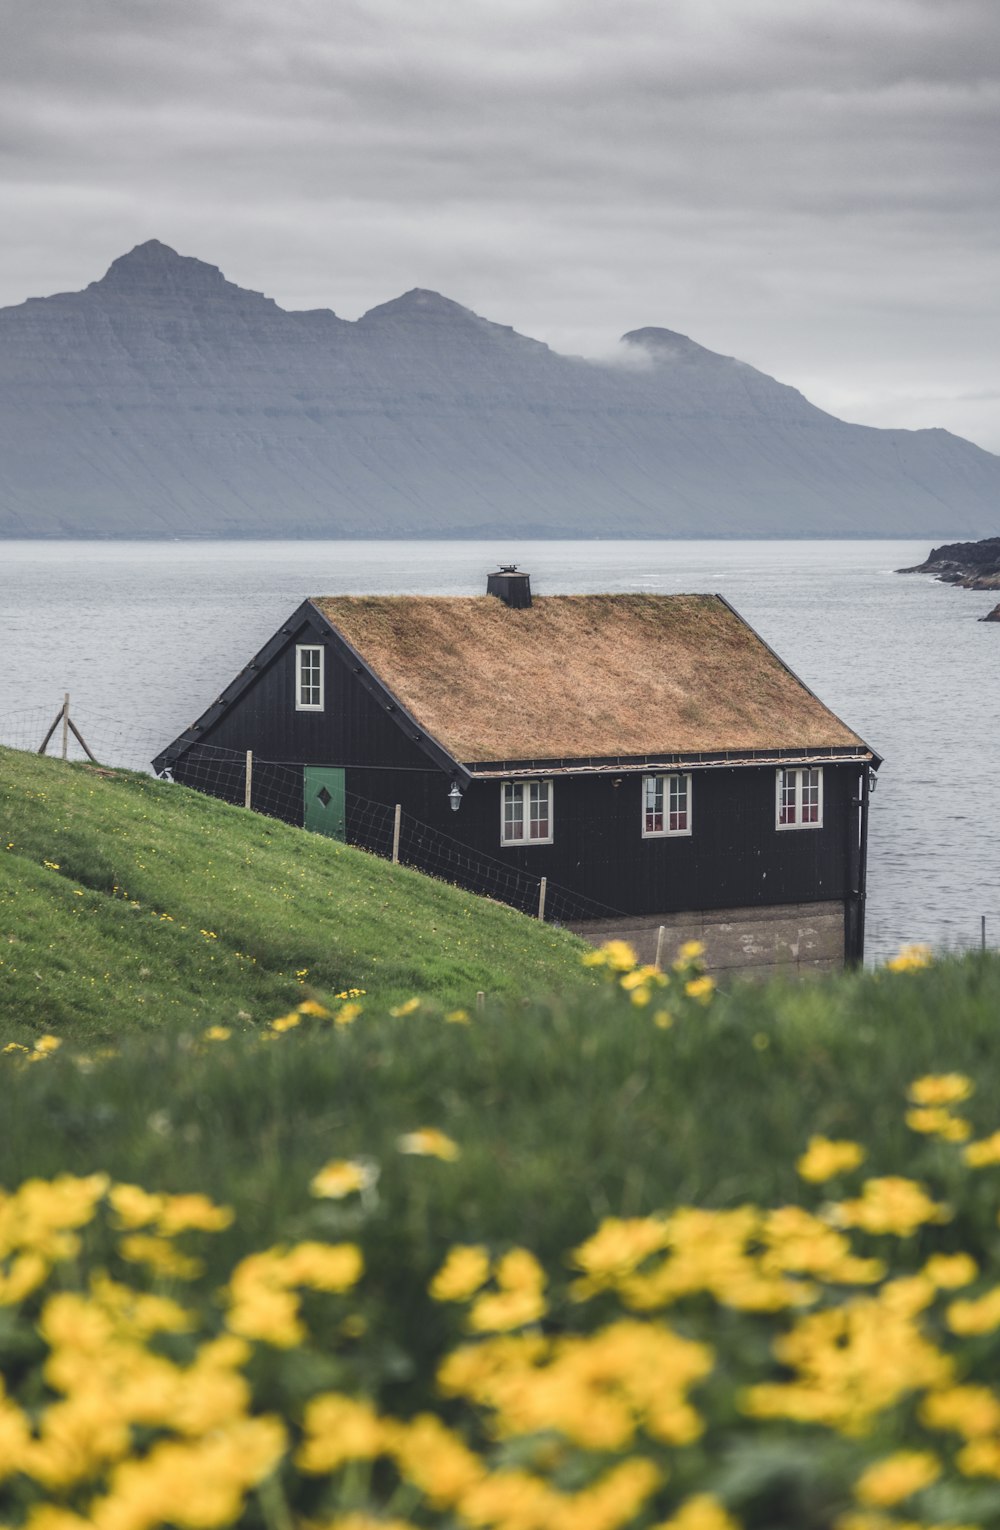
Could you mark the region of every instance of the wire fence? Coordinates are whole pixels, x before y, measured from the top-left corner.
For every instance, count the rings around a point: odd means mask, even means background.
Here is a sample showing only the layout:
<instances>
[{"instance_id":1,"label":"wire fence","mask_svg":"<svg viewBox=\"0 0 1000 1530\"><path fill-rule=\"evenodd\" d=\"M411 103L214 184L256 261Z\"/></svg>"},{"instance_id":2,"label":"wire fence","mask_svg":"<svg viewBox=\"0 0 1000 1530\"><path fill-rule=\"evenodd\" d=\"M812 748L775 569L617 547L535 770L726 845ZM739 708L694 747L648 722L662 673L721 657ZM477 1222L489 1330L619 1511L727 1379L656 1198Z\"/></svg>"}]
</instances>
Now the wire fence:
<instances>
[{"instance_id":1,"label":"wire fence","mask_svg":"<svg viewBox=\"0 0 1000 1530\"><path fill-rule=\"evenodd\" d=\"M621 911L480 851L390 803L378 802L345 790L343 838L353 846L558 925L626 917ZM251 756L249 790L247 753L205 744L194 744L180 758L170 774L175 781L222 800L295 825L303 824L303 763L272 760ZM150 761L163 746L163 735L148 736L113 719L88 715L86 727L63 714L36 708L0 717L0 745L37 753L45 740L49 755L150 772Z\"/></svg>"},{"instance_id":2,"label":"wire fence","mask_svg":"<svg viewBox=\"0 0 1000 1530\"><path fill-rule=\"evenodd\" d=\"M866 915L866 963L878 966L905 945L924 940L938 951L962 952L1000 947L1000 889L990 886L978 899L974 887L939 894L929 887L917 893L910 887L881 890L877 873L870 881ZM104 765L150 773L152 760L162 747L170 729L154 729L89 710L84 723L72 714L84 743L62 726L61 706L27 708L0 715L0 745L35 753L49 731L48 754L74 761L87 760L88 752ZM405 812L401 814L398 860L403 864L531 914L538 913L541 879L482 853ZM251 805L257 813L301 823L302 765L258 760L254 758ZM237 805L245 805L245 754L199 745L189 751L186 783ZM392 858L395 804L372 801L347 793L348 841L382 858ZM620 910L592 901L550 882L545 889L545 918L556 924L624 918Z\"/></svg>"}]
</instances>

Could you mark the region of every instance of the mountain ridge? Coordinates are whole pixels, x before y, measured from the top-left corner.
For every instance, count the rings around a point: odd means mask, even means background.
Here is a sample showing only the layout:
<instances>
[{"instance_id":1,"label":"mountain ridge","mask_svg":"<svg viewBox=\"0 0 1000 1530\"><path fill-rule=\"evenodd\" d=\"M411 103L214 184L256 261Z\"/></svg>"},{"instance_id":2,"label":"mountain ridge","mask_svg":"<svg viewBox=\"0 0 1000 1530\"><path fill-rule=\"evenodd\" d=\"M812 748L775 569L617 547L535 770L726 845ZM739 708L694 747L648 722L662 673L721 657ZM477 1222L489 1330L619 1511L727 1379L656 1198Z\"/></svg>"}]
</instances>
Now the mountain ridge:
<instances>
[{"instance_id":1,"label":"mountain ridge","mask_svg":"<svg viewBox=\"0 0 1000 1530\"><path fill-rule=\"evenodd\" d=\"M647 325L622 336L622 363L570 357L431 290L415 287L349 322L330 309L284 310L273 299L230 282L219 268L151 239L113 261L105 275L78 292L33 298L0 311L0 536L941 536L977 536L994 529L1000 498L1000 459L943 430L887 431L840 422L783 382L673 330Z\"/></svg>"}]
</instances>

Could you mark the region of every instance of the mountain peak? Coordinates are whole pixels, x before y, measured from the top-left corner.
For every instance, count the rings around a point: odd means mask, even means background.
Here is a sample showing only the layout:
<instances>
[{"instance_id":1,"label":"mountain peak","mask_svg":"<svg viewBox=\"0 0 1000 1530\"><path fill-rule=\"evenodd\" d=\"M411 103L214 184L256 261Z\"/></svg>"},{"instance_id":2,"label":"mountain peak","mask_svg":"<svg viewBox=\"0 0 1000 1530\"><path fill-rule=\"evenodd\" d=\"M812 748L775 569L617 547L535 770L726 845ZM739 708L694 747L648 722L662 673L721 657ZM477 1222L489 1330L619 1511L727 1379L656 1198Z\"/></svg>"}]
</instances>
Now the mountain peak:
<instances>
[{"instance_id":1,"label":"mountain peak","mask_svg":"<svg viewBox=\"0 0 1000 1530\"><path fill-rule=\"evenodd\" d=\"M439 323L482 322L471 310L435 291L419 288L414 288L394 299L373 308L364 314L360 322L394 320L401 320Z\"/></svg>"},{"instance_id":2,"label":"mountain peak","mask_svg":"<svg viewBox=\"0 0 1000 1530\"><path fill-rule=\"evenodd\" d=\"M688 336L663 328L650 326L628 332L621 337L623 343L642 348L656 360L689 361L711 360L716 362L733 360L708 349L691 340Z\"/></svg>"},{"instance_id":3,"label":"mountain peak","mask_svg":"<svg viewBox=\"0 0 1000 1530\"><path fill-rule=\"evenodd\" d=\"M117 294L160 293L210 293L217 296L242 290L226 280L219 268L193 257L183 256L159 240L150 239L114 260L103 278L90 284L88 289Z\"/></svg>"}]
</instances>

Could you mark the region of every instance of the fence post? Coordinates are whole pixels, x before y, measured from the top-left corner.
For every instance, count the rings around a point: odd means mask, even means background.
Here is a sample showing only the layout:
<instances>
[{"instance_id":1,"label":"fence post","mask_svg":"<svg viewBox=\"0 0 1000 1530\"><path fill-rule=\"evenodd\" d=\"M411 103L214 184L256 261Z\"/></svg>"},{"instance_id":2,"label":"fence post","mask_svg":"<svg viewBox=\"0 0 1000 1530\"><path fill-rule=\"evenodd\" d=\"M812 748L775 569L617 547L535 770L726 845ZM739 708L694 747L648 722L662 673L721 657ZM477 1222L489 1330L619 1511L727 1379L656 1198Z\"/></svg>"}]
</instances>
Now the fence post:
<instances>
[{"instance_id":1,"label":"fence post","mask_svg":"<svg viewBox=\"0 0 1000 1530\"><path fill-rule=\"evenodd\" d=\"M986 949L986 915L981 915L981 948L984 953Z\"/></svg>"},{"instance_id":2,"label":"fence post","mask_svg":"<svg viewBox=\"0 0 1000 1530\"><path fill-rule=\"evenodd\" d=\"M660 925L658 931L654 966L656 971L662 971L662 957L665 934L665 925Z\"/></svg>"},{"instance_id":3,"label":"fence post","mask_svg":"<svg viewBox=\"0 0 1000 1530\"><path fill-rule=\"evenodd\" d=\"M537 916L540 921L544 921L547 886L547 877L543 876L540 881L538 911Z\"/></svg>"},{"instance_id":4,"label":"fence post","mask_svg":"<svg viewBox=\"0 0 1000 1530\"><path fill-rule=\"evenodd\" d=\"M64 694L64 700L62 714L62 728L61 757L63 761L67 761L68 755L69 710L70 696L68 692Z\"/></svg>"},{"instance_id":5,"label":"fence post","mask_svg":"<svg viewBox=\"0 0 1000 1530\"><path fill-rule=\"evenodd\" d=\"M476 993L476 1006L477 1012L483 1011L485 1007L485 992L481 990Z\"/></svg>"},{"instance_id":6,"label":"fence post","mask_svg":"<svg viewBox=\"0 0 1000 1530\"><path fill-rule=\"evenodd\" d=\"M392 864L399 864L399 851L401 820L401 805L397 803L395 806L394 819L392 849Z\"/></svg>"},{"instance_id":7,"label":"fence post","mask_svg":"<svg viewBox=\"0 0 1000 1530\"><path fill-rule=\"evenodd\" d=\"M245 799L244 804L245 808L250 809L252 804L253 750L247 750L246 755L245 778Z\"/></svg>"}]
</instances>

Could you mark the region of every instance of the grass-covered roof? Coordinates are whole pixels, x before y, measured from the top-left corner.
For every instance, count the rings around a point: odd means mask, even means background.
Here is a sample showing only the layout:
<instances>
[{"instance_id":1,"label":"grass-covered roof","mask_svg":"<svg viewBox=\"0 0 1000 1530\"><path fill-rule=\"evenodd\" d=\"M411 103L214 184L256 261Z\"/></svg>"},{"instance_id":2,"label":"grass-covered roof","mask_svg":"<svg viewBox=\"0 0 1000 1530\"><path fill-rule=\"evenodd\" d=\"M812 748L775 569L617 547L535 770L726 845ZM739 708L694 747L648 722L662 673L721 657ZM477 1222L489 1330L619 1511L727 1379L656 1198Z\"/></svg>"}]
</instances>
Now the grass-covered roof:
<instances>
[{"instance_id":1,"label":"grass-covered roof","mask_svg":"<svg viewBox=\"0 0 1000 1530\"><path fill-rule=\"evenodd\" d=\"M721 597L714 595L616 594L537 597L529 609L512 610L495 597L314 597L313 603L358 652L419 723L463 763L765 750L864 749L863 741L813 695Z\"/></svg>"}]
</instances>

